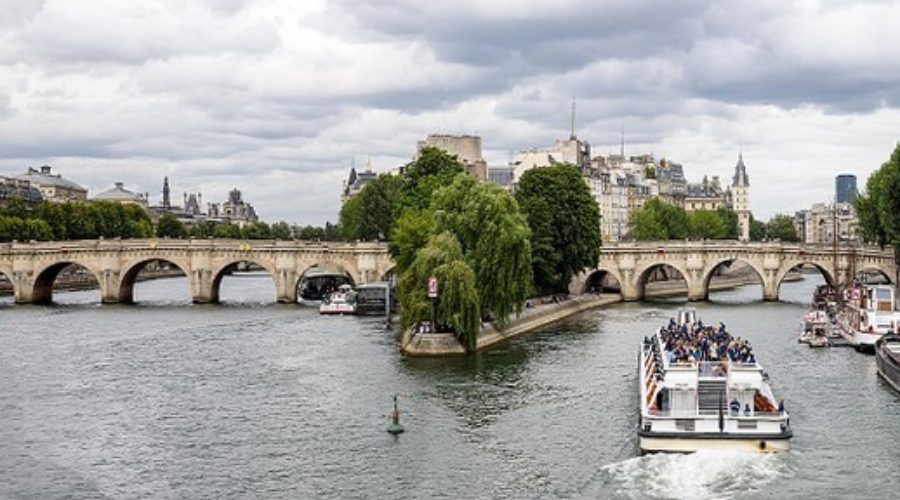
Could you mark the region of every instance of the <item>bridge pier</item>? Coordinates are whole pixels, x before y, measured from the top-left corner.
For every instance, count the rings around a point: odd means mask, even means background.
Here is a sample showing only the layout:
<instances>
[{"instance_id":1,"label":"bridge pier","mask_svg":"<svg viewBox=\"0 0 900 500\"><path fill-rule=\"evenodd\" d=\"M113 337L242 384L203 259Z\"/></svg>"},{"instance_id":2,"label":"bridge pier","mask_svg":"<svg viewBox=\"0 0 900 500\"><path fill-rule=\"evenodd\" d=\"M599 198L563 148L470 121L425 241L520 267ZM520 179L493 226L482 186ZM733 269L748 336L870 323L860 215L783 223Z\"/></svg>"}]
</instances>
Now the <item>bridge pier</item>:
<instances>
[{"instance_id":1,"label":"bridge pier","mask_svg":"<svg viewBox=\"0 0 900 500\"><path fill-rule=\"evenodd\" d=\"M275 283L276 293L276 299L278 303L297 303L298 295L297 291L299 280L298 274L295 270L283 268L278 270L273 277Z\"/></svg>"},{"instance_id":2,"label":"bridge pier","mask_svg":"<svg viewBox=\"0 0 900 500\"><path fill-rule=\"evenodd\" d=\"M218 292L213 285L212 272L208 269L196 269L191 272L191 280L192 302L196 304L206 304L218 302Z\"/></svg>"}]
</instances>

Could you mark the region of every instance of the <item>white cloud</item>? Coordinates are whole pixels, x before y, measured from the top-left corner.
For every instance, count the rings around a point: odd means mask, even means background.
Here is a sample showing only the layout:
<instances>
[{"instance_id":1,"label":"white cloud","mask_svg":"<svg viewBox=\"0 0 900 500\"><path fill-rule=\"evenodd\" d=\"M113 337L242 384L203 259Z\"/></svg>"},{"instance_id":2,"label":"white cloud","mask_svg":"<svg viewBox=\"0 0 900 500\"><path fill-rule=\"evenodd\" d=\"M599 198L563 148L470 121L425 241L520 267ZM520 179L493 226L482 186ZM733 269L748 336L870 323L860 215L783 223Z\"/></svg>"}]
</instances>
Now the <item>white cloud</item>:
<instances>
[{"instance_id":1,"label":"white cloud","mask_svg":"<svg viewBox=\"0 0 900 500\"><path fill-rule=\"evenodd\" d=\"M30 165L52 162L59 171L97 191L119 181L158 197L163 175L169 175L177 192L202 190L205 201L220 201L236 186L265 218L314 223L337 219L340 184L353 157L358 167L370 156L379 171L409 160L417 140L432 132L481 134L488 160L504 164L516 150L549 144L568 133L569 101L578 98L578 133L602 153L617 149L621 127L626 129L629 152L651 151L684 164L692 180L706 173L729 177L738 151L743 148L753 184L753 209L762 217L830 199L836 172L854 172L862 178L886 159L896 140L900 98L900 66L893 53L900 44L900 2L858 2L694 0L686 2L551 0L528 2L469 0L442 3L407 0L216 0L123 2L115 0L21 2L0 0L0 165L0 173L15 174Z\"/></svg>"}]
</instances>

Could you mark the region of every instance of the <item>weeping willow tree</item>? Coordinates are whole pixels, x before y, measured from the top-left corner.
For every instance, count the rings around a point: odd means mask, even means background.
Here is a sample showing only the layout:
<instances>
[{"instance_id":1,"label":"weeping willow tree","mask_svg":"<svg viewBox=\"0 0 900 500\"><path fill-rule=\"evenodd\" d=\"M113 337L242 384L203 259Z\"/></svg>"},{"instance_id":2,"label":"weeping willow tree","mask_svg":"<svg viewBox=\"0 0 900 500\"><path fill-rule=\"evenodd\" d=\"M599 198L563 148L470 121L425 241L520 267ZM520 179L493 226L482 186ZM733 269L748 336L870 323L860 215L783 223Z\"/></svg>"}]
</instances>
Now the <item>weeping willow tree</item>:
<instances>
[{"instance_id":1,"label":"weeping willow tree","mask_svg":"<svg viewBox=\"0 0 900 500\"><path fill-rule=\"evenodd\" d=\"M431 205L436 233L451 232L459 242L465 260L474 272L481 310L489 312L495 324L500 328L505 327L513 313L520 313L526 299L532 291L531 254L531 235L527 221L514 198L500 187L487 183L479 183L470 175L462 174L455 177L453 183L435 192Z\"/></svg>"},{"instance_id":2,"label":"weeping willow tree","mask_svg":"<svg viewBox=\"0 0 900 500\"><path fill-rule=\"evenodd\" d=\"M475 274L465 261L458 240L449 231L429 238L427 245L416 253L411 265L401 275L399 293L402 306L401 319L404 328L408 328L418 322L431 317L431 305L427 293L427 284L430 277L435 276L439 281L440 293L436 309L436 318L437 324L451 329L467 349L475 350L477 336L480 330L480 315L478 293L475 287Z\"/></svg>"}]
</instances>

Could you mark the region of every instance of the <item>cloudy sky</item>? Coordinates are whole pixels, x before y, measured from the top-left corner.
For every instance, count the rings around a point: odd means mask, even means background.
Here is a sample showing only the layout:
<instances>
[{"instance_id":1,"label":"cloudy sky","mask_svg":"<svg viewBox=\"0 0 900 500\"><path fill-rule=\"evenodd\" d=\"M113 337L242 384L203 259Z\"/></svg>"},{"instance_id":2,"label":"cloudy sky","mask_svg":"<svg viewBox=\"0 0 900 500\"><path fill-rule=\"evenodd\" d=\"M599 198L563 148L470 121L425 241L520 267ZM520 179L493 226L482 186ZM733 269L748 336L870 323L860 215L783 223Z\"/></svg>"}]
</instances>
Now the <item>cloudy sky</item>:
<instances>
[{"instance_id":1,"label":"cloudy sky","mask_svg":"<svg viewBox=\"0 0 900 500\"><path fill-rule=\"evenodd\" d=\"M96 192L120 181L158 201L164 174L171 178L174 192L202 191L205 201L222 201L231 187L239 187L264 219L318 224L338 218L340 185L353 160L360 167L370 156L377 171L388 170L411 159L417 141L431 132L481 134L488 163L502 166L520 149L547 146L568 135L570 99L578 99L577 132L599 154L617 150L621 128L626 129L626 153L650 152L683 163L691 181L705 174L729 176L742 149L752 183L752 208L759 219L832 198L835 174L848 172L864 178L888 157L900 135L900 1L687 0L675 2L636 0L463 0L436 2L417 0L0 0L0 174L12 175L45 163Z\"/></svg>"}]
</instances>

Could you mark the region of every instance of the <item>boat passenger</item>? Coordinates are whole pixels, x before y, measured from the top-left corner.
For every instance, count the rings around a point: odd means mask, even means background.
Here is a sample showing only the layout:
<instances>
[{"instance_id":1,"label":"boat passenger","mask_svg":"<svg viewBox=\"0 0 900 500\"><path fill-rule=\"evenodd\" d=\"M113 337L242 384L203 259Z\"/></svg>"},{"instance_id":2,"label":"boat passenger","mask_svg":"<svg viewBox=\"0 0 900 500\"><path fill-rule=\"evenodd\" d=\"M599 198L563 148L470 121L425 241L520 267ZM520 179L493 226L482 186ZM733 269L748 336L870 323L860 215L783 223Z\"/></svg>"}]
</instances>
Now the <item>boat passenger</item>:
<instances>
[{"instance_id":1,"label":"boat passenger","mask_svg":"<svg viewBox=\"0 0 900 500\"><path fill-rule=\"evenodd\" d=\"M749 404L745 404L744 411L744 415L749 417L751 414L751 410L749 406Z\"/></svg>"},{"instance_id":2,"label":"boat passenger","mask_svg":"<svg viewBox=\"0 0 900 500\"><path fill-rule=\"evenodd\" d=\"M729 408L730 406L731 413L736 416L739 414L740 410L740 403L735 397L730 403Z\"/></svg>"},{"instance_id":3,"label":"boat passenger","mask_svg":"<svg viewBox=\"0 0 900 500\"><path fill-rule=\"evenodd\" d=\"M779 399L778 409L779 413L784 413L785 411L784 397Z\"/></svg>"}]
</instances>

